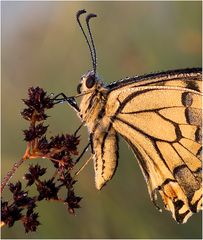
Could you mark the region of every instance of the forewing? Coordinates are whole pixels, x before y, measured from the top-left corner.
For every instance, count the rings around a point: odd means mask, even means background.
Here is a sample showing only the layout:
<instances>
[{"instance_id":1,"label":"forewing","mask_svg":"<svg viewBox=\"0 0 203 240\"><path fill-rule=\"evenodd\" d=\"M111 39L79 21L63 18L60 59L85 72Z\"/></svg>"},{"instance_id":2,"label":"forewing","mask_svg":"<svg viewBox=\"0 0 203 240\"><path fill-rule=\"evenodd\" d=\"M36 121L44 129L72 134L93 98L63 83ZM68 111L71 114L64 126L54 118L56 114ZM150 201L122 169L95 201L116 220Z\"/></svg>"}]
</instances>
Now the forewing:
<instances>
[{"instance_id":1,"label":"forewing","mask_svg":"<svg viewBox=\"0 0 203 240\"><path fill-rule=\"evenodd\" d=\"M136 76L131 78L122 79L122 80L111 83L108 87L111 93L117 91L123 91L130 88L144 86L172 86L186 88L200 92L201 92L202 84L201 79L202 81L202 69L200 68L193 68L189 69L183 69L164 71L166 72L153 73L140 76Z\"/></svg>"}]
</instances>

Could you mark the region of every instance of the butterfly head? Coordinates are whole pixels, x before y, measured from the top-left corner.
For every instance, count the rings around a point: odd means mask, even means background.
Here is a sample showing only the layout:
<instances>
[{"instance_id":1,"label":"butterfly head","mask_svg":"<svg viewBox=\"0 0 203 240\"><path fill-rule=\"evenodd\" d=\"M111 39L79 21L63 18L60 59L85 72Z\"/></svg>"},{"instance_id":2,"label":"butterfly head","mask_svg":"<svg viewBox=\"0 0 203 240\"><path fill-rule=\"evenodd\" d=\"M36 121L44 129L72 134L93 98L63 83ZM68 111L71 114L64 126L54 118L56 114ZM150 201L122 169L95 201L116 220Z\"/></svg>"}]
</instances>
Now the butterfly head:
<instances>
[{"instance_id":1,"label":"butterfly head","mask_svg":"<svg viewBox=\"0 0 203 240\"><path fill-rule=\"evenodd\" d=\"M77 90L78 94L89 91L94 90L99 86L101 85L101 82L98 77L95 73L94 71L89 71L81 77L80 82L77 87Z\"/></svg>"}]
</instances>

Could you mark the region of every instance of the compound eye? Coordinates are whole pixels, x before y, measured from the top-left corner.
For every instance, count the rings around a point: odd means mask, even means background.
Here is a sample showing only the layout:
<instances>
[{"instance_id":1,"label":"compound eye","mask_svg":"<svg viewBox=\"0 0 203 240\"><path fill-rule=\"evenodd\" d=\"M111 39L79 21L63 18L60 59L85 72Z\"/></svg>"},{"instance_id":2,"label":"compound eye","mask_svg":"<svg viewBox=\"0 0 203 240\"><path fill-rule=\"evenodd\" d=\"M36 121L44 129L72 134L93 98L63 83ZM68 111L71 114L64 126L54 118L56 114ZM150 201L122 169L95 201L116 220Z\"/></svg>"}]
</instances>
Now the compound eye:
<instances>
[{"instance_id":1,"label":"compound eye","mask_svg":"<svg viewBox=\"0 0 203 240\"><path fill-rule=\"evenodd\" d=\"M80 94L81 92L81 88L82 84L80 82L77 87L77 93Z\"/></svg>"},{"instance_id":2,"label":"compound eye","mask_svg":"<svg viewBox=\"0 0 203 240\"><path fill-rule=\"evenodd\" d=\"M86 83L86 87L88 88L92 88L94 86L95 82L95 77L93 76L91 76L87 78Z\"/></svg>"}]
</instances>

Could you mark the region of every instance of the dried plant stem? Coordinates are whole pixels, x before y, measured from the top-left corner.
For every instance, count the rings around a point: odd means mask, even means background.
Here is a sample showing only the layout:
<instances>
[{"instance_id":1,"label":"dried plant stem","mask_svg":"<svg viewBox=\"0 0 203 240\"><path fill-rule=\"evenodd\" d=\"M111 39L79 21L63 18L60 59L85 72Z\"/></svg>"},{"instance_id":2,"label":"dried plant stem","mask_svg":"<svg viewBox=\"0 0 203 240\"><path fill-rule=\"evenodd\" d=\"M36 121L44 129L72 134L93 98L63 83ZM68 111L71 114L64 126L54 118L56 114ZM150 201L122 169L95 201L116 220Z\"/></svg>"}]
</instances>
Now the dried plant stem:
<instances>
[{"instance_id":1,"label":"dried plant stem","mask_svg":"<svg viewBox=\"0 0 203 240\"><path fill-rule=\"evenodd\" d=\"M23 158L22 157L19 161L14 164L12 168L7 174L4 178L1 184L1 193L2 193L5 187L9 182L12 177L16 171L21 165L24 161L25 159Z\"/></svg>"}]
</instances>

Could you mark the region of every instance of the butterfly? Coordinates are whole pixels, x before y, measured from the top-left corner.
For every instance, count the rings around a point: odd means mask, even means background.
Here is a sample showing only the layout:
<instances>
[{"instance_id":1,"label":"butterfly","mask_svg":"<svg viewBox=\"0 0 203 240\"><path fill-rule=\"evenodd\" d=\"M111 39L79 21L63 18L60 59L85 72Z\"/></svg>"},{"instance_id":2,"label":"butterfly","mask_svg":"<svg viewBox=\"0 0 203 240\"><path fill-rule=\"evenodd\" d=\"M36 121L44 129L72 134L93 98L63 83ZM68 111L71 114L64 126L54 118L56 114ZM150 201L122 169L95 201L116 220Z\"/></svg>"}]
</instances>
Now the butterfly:
<instances>
[{"instance_id":1,"label":"butterfly","mask_svg":"<svg viewBox=\"0 0 203 240\"><path fill-rule=\"evenodd\" d=\"M152 201L158 209L160 209L157 205L157 192L161 195L165 208L171 212L174 219L179 223L185 223L192 214L198 212L202 206L202 182L201 153L202 147L201 114L201 100L202 92L201 88L202 68L181 69L143 75L125 79L114 82L108 85L104 84L97 74L96 70L97 64L96 51L89 23L92 18L97 16L94 14L88 14L86 18L86 22L89 38L85 32L80 21L80 16L86 12L84 9L77 12L77 21L83 33L89 48L93 65L93 70L88 72L82 76L77 88L78 96L82 97L78 107L75 98L63 96L75 110L82 121L82 125L86 125L89 133L89 142L88 146L91 145L92 155L94 166L96 188L99 190L112 178L116 170L118 163L118 155L119 151L118 138L120 137L124 138L131 148L138 162L147 184L149 194Z\"/></svg>"}]
</instances>

